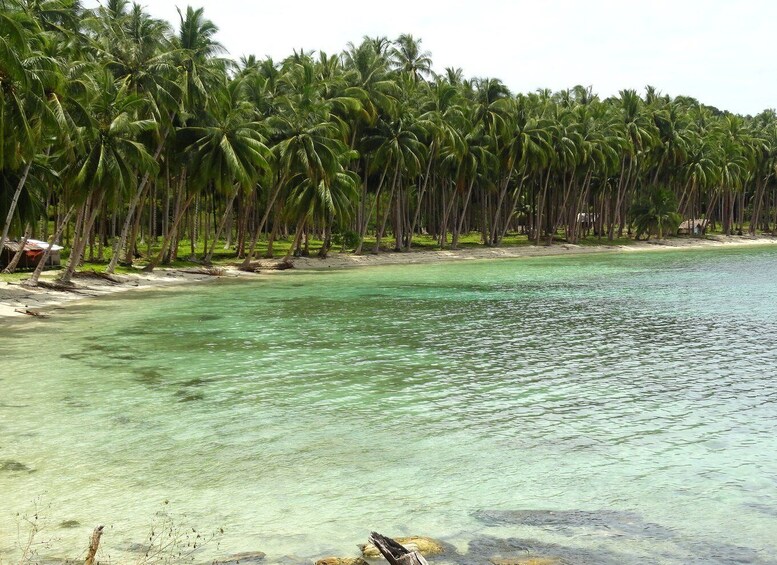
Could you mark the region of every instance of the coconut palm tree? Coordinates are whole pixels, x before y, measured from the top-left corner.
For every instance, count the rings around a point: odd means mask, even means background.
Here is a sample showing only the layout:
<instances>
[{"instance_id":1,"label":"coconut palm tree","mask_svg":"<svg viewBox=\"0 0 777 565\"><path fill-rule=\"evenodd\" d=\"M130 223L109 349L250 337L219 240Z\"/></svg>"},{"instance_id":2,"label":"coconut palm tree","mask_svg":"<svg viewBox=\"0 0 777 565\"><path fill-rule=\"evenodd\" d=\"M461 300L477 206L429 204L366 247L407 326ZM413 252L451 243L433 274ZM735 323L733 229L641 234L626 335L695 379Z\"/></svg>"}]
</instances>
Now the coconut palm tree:
<instances>
[{"instance_id":1,"label":"coconut palm tree","mask_svg":"<svg viewBox=\"0 0 777 565\"><path fill-rule=\"evenodd\" d=\"M430 52L422 50L421 46L422 40L414 38L411 34L402 34L393 42L393 46L388 51L392 67L397 70L410 76L413 81L416 82L429 76L431 72L432 61Z\"/></svg>"},{"instance_id":2,"label":"coconut palm tree","mask_svg":"<svg viewBox=\"0 0 777 565\"><path fill-rule=\"evenodd\" d=\"M139 140L140 136L157 129L157 122L152 119L138 119L147 112L148 103L145 99L130 92L128 81L115 81L111 73L104 69L95 71L94 89L89 97L87 121L81 127L79 132L84 148L68 168L67 174L73 177L80 204L79 216L82 229L76 236L67 266L59 278L61 283L69 284L76 267L81 263L86 242L104 199L115 193L129 191L137 185L139 173L152 172L158 168L153 157Z\"/></svg>"},{"instance_id":3,"label":"coconut palm tree","mask_svg":"<svg viewBox=\"0 0 777 565\"><path fill-rule=\"evenodd\" d=\"M48 104L45 88L47 77L57 72L56 63L35 49L42 47L38 37L42 31L35 20L31 18L23 11L0 12L0 174L4 177L0 187L0 202L5 201L7 209L0 239L0 250L6 241L37 153L41 150L46 128L56 122ZM12 176L15 181L12 185L8 181Z\"/></svg>"},{"instance_id":4,"label":"coconut palm tree","mask_svg":"<svg viewBox=\"0 0 777 565\"><path fill-rule=\"evenodd\" d=\"M210 263L214 250L236 198L241 191L246 192L253 188L260 176L269 172L269 152L261 132L262 126L255 119L255 114L250 103L241 98L241 80L234 80L214 96L215 100L210 105L210 111L207 125L185 127L179 131L179 139L185 147L184 151L191 164L189 168L192 181L203 186L210 184L216 192L228 197L224 213L216 232L213 244L203 261Z\"/></svg>"},{"instance_id":5,"label":"coconut palm tree","mask_svg":"<svg viewBox=\"0 0 777 565\"><path fill-rule=\"evenodd\" d=\"M660 240L667 234L676 230L682 221L682 217L677 211L677 203L673 192L665 187L655 187L647 194L634 203L629 211L636 228L636 236L638 240L642 235L647 234L647 240L654 232Z\"/></svg>"}]
</instances>

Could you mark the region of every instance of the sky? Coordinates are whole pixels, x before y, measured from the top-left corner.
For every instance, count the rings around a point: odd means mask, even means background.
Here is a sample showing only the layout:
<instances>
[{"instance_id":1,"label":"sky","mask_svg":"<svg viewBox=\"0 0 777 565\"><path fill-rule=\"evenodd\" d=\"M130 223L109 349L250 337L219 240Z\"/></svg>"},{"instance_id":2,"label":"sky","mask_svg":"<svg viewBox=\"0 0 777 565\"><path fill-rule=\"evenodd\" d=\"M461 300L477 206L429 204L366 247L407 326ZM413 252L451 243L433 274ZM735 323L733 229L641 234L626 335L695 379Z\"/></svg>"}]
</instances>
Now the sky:
<instances>
[{"instance_id":1,"label":"sky","mask_svg":"<svg viewBox=\"0 0 777 565\"><path fill-rule=\"evenodd\" d=\"M441 72L447 67L461 67L467 77L499 77L513 92L527 92L542 88L561 90L581 83L605 98L627 87L643 92L646 85L653 85L663 94L692 96L709 105L747 115L777 107L777 60L772 28L777 20L777 2L756 0L468 0L391 0L380 2L365 0L173 0L136 0L154 16L178 24L177 6L205 7L205 15L220 27L218 39L235 59L250 54L282 60L295 49L322 50L330 54L341 52L349 42L358 43L364 35L394 38L405 32L422 39L422 47L431 52L435 71ZM95 7L99 0L86 0L86 7Z\"/></svg>"}]
</instances>

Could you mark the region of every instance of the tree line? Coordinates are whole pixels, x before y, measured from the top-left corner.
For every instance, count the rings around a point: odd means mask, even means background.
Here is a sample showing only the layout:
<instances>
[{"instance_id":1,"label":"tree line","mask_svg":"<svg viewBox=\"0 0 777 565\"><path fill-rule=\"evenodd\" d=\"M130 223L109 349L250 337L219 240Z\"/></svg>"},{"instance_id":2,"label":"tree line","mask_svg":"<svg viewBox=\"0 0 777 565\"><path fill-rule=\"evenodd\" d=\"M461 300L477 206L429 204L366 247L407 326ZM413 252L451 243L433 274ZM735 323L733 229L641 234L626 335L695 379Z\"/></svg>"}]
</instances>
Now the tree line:
<instances>
[{"instance_id":1,"label":"tree line","mask_svg":"<svg viewBox=\"0 0 777 565\"><path fill-rule=\"evenodd\" d=\"M336 241L358 253L383 249L410 250L416 234L427 234L441 247L457 247L465 234L477 233L484 246L499 246L509 231L518 231L537 244L562 238L573 244L589 233L611 240L636 231L638 235L675 230L681 218L718 226L726 234L777 230L777 118L771 109L753 117L724 112L686 96L670 97L649 86L642 95L630 89L603 100L588 87L514 94L496 78L466 78L460 68L433 73L431 56L413 36L363 38L336 55L298 50L282 61L247 56L231 61L215 38L218 28L199 8L180 11L176 28L125 0L111 0L95 10L85 10L77 0L0 0L0 250L9 237L66 240L71 254L59 278L66 284L85 258L108 261L109 274L120 264L131 265L146 241L146 270L177 259L179 252L209 264L218 245L227 245L247 268L257 256L259 241L265 241L270 256L278 238L292 238L288 253L307 253L310 239L322 240L318 254L325 257Z\"/></svg>"}]
</instances>

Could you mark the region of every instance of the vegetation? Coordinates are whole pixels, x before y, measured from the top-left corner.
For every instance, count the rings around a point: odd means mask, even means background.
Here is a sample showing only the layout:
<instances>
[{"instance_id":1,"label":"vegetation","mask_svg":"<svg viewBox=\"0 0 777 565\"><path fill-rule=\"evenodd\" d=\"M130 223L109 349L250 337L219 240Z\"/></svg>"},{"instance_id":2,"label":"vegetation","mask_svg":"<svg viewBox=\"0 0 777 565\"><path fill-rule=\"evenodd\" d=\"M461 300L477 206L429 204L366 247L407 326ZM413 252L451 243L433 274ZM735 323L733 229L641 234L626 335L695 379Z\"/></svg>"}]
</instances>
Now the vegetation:
<instances>
[{"instance_id":1,"label":"vegetation","mask_svg":"<svg viewBox=\"0 0 777 565\"><path fill-rule=\"evenodd\" d=\"M777 227L777 183L774 178L777 149L777 117L772 110L744 117L705 106L693 98L664 96L650 86L642 97L630 89L602 100L588 88L513 94L497 78L465 78L460 68L433 74L431 56L413 36L366 38L337 55L299 51L280 62L252 57L231 62L214 38L217 28L199 9L182 10L175 30L126 0L109 0L104 7L85 11L76 0L1 0L0 15L0 250L6 240L29 233L41 240L64 238L70 256L60 278L66 283L84 259L106 263L108 273L143 256L147 269L179 260L178 254L208 263L224 248L247 266L258 255L309 253L313 239L323 257L336 245L357 251L409 250L420 234L439 247L456 247L476 233L482 245L500 246L512 231L536 243L552 243L555 235L575 244L591 234L613 241L631 233L664 235L676 230L679 218L704 219L728 234L743 229L770 231ZM292 240L279 251L276 241Z\"/></svg>"}]
</instances>

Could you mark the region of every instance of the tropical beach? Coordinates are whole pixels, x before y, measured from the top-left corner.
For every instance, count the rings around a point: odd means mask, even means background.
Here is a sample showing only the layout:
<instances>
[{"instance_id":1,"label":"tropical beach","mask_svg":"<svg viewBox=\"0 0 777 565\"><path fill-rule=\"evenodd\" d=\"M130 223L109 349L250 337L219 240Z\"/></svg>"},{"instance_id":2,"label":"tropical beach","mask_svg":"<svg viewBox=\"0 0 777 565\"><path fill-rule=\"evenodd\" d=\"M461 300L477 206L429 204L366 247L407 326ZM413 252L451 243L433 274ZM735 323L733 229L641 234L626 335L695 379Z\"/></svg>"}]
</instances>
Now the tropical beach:
<instances>
[{"instance_id":1,"label":"tropical beach","mask_svg":"<svg viewBox=\"0 0 777 565\"><path fill-rule=\"evenodd\" d=\"M354 1L270 3L204 0L190 7L163 0L144 5L123 0L4 0L0 2L0 565L206 565L504 565L777 565L777 380L777 120L770 23L777 19L777 7L754 0L733 6L689 0L667 11L601 2L484 2L440 7L400 0L383 10Z\"/></svg>"},{"instance_id":2,"label":"tropical beach","mask_svg":"<svg viewBox=\"0 0 777 565\"><path fill-rule=\"evenodd\" d=\"M356 255L349 253L335 253L325 258L295 258L289 267L297 271L342 269L386 265L420 265L463 260L512 259L597 253L640 252L676 250L708 250L777 245L777 236L732 237L711 237L703 239L674 239L617 246L600 245L596 246L558 245L551 247L528 246L491 248L472 248L452 250ZM0 317L49 316L57 308L69 303L131 290L156 289L208 281L216 277L251 279L286 272L286 268L278 271L278 260L264 260L254 263L252 273L239 269L237 264L221 266L214 270L195 266L177 269L162 269L154 273L145 273L138 269L136 273L126 272L119 276L104 278L93 272L87 272L70 290L47 287L28 288L19 282L0 282Z\"/></svg>"}]
</instances>

